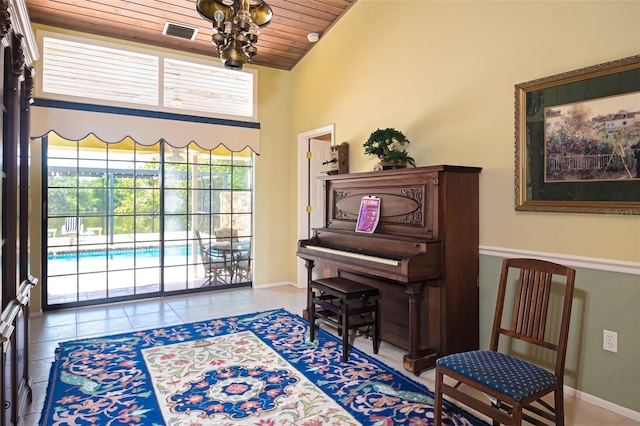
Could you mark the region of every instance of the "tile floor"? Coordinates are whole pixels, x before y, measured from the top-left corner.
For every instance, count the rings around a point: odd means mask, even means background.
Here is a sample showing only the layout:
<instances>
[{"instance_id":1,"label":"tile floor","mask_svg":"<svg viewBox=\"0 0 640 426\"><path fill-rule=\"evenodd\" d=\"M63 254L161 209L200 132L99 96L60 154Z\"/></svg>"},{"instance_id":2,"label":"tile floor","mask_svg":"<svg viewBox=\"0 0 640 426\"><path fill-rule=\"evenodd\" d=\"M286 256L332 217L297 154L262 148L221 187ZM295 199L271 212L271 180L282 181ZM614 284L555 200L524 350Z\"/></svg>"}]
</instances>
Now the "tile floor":
<instances>
[{"instance_id":1,"label":"tile floor","mask_svg":"<svg viewBox=\"0 0 640 426\"><path fill-rule=\"evenodd\" d=\"M151 300L87 308L49 312L31 319L30 371L33 381L33 393L34 399L25 422L26 426L37 425L45 397L50 369L58 342L86 337L121 333L167 325L195 322L214 318L279 308L284 308L300 316L306 304L306 291L289 286L282 286L257 290L250 288L222 290L211 293ZM600 426L640 426L639 422L569 396L565 398L567 425ZM434 388L434 370L425 371L418 377L402 369L402 357L404 351L383 341L378 356L381 361L423 383L430 389ZM371 341L358 337L353 345L372 355Z\"/></svg>"}]
</instances>

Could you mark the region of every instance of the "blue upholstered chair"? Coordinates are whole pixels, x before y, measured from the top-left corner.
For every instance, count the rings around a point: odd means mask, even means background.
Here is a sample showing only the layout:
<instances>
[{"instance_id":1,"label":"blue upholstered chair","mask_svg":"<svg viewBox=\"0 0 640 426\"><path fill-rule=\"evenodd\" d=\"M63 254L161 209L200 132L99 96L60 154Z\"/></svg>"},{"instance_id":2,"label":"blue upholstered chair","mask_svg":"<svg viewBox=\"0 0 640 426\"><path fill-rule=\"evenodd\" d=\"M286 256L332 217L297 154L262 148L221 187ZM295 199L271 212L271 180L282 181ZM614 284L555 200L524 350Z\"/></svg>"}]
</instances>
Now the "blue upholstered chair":
<instances>
[{"instance_id":1,"label":"blue upholstered chair","mask_svg":"<svg viewBox=\"0 0 640 426\"><path fill-rule=\"evenodd\" d=\"M533 259L507 259L503 261L494 320L489 350L481 350L452 354L438 359L436 363L436 375L434 425L441 425L443 394L480 412L493 419L493 424L521 425L523 419L535 424L546 424L537 419L542 418L552 421L556 425L564 425L563 378L575 277L575 270L555 263ZM499 337L519 340L529 345L545 348L554 356L553 372L506 352L504 343L499 347ZM559 279L564 282L564 294L561 314L557 317L549 310L552 282ZM506 326L502 319L507 295L515 297L511 321ZM549 330L545 333L550 318L557 318L559 322L556 332ZM478 399L473 393L463 391L460 385L469 386L482 393ZM554 406L540 398L554 392ZM444 382L446 376L458 382L454 387ZM518 272L517 278L509 271ZM518 353L522 353L521 349L519 342ZM534 418L529 413L539 416Z\"/></svg>"}]
</instances>

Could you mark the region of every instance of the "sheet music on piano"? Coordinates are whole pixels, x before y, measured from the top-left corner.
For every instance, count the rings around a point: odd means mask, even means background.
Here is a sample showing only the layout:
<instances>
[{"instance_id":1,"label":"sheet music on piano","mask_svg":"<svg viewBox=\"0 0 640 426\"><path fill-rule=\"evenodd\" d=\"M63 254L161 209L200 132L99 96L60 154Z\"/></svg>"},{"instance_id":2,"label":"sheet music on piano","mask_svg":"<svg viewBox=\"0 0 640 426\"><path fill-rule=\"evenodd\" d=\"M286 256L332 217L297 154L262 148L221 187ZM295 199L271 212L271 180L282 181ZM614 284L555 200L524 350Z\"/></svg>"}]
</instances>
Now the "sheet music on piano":
<instances>
[{"instance_id":1,"label":"sheet music on piano","mask_svg":"<svg viewBox=\"0 0 640 426\"><path fill-rule=\"evenodd\" d=\"M358 232L373 233L375 230L379 221L380 211L380 198L373 196L363 196L361 202L355 231Z\"/></svg>"}]
</instances>

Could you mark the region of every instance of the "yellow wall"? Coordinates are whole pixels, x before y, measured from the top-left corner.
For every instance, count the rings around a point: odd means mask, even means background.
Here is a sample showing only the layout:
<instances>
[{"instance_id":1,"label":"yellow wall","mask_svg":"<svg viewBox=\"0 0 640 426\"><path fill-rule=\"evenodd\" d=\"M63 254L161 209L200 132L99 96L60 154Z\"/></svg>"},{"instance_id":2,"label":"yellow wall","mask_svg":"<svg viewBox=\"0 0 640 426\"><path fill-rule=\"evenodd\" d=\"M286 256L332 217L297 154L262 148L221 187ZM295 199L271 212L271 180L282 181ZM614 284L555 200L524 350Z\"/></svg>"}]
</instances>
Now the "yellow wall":
<instances>
[{"instance_id":1,"label":"yellow wall","mask_svg":"<svg viewBox=\"0 0 640 426\"><path fill-rule=\"evenodd\" d=\"M411 142L408 148L418 165L451 164L483 167L480 179L480 245L636 262L640 262L640 217L558 213L516 212L514 207L514 85L520 83L640 53L640 1L401 1L359 0L292 71L293 114L292 127L295 134L335 122L337 142L349 141L352 172L372 170L375 160L362 155L362 144L373 130L392 126L404 132Z\"/></svg>"},{"instance_id":2,"label":"yellow wall","mask_svg":"<svg viewBox=\"0 0 640 426\"><path fill-rule=\"evenodd\" d=\"M290 72L270 68L256 67L258 71L258 118L261 123L261 155L255 157L254 249L256 253L277 254L273 256L260 254L255 257L254 272L254 286L258 287L266 284L293 281L295 264L281 254L289 252L290 230L289 225L293 217L290 208L289 180L287 159L290 148L291 125ZM39 163L32 163L31 213L30 228L32 258L30 268L32 274L37 277L41 276L40 257L40 241L36 236L41 235L39 218L41 202ZM135 43L131 43L39 25L33 25L34 31L39 29L101 40L140 48L157 50L206 60L217 61L213 47L211 58L163 49ZM40 285L33 290L32 306L33 312L39 312L41 308ZM36 61L35 66L37 80L40 63ZM39 152L39 143L33 146Z\"/></svg>"},{"instance_id":3,"label":"yellow wall","mask_svg":"<svg viewBox=\"0 0 640 426\"><path fill-rule=\"evenodd\" d=\"M255 160L255 212L254 216L255 226L255 263L254 288L265 284L294 281L295 256L290 255L289 244L291 238L295 238L296 230L289 225L295 222L295 212L290 209L291 198L295 198L295 192L289 193L290 186L288 168L295 167L295 163L288 163L289 153L294 145L291 139L291 105L290 72L266 68L259 68L259 119L261 123L261 155Z\"/></svg>"}]
</instances>

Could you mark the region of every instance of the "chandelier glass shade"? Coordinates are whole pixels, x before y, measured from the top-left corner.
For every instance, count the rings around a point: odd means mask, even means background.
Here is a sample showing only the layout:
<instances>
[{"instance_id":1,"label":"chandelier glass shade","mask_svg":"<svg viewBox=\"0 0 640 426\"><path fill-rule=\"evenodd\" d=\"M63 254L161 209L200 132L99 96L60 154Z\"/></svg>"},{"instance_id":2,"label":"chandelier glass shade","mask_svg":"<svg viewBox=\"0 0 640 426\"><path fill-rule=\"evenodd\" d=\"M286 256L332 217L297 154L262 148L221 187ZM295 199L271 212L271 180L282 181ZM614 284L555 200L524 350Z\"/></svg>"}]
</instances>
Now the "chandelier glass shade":
<instances>
[{"instance_id":1,"label":"chandelier glass shade","mask_svg":"<svg viewBox=\"0 0 640 426\"><path fill-rule=\"evenodd\" d=\"M236 70L241 70L244 64L252 62L257 50L256 46L260 32L259 28L265 26L271 22L273 15L271 7L263 0L197 0L196 8L200 15L212 23L213 27L212 43L216 48L221 60L226 68Z\"/></svg>"}]
</instances>

